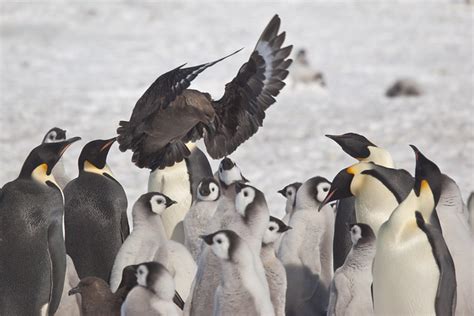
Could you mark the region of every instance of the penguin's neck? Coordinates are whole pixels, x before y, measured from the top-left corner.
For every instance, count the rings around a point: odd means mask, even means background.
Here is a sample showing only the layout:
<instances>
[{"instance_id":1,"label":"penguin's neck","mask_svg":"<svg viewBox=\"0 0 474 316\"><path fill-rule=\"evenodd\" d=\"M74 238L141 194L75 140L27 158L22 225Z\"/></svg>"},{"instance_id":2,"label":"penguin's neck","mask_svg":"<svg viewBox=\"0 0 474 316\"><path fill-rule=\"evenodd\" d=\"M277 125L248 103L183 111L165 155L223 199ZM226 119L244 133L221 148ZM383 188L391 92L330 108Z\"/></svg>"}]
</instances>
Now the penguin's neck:
<instances>
[{"instance_id":1,"label":"penguin's neck","mask_svg":"<svg viewBox=\"0 0 474 316\"><path fill-rule=\"evenodd\" d=\"M83 168L80 170L83 172L93 173L104 176L106 174L114 179L115 179L111 170L107 164L105 164L103 168L99 168L97 167L93 164L86 160L84 163Z\"/></svg>"},{"instance_id":2,"label":"penguin's neck","mask_svg":"<svg viewBox=\"0 0 474 316\"><path fill-rule=\"evenodd\" d=\"M56 181L55 177L52 173L48 174L47 173L48 167L46 163L43 163L35 168L31 173L31 179L32 179L38 183L43 185L48 186L48 182L54 185L61 191L60 187Z\"/></svg>"},{"instance_id":3,"label":"penguin's neck","mask_svg":"<svg viewBox=\"0 0 474 316\"><path fill-rule=\"evenodd\" d=\"M275 249L274 247L275 243L273 242L265 244L266 243L262 243L261 253L261 257L263 262L267 262L275 259L276 258Z\"/></svg>"},{"instance_id":4,"label":"penguin's neck","mask_svg":"<svg viewBox=\"0 0 474 316\"><path fill-rule=\"evenodd\" d=\"M392 158L390 153L386 150L380 147L368 146L368 149L370 153L370 155L366 158L360 161L367 162L372 162L378 165L390 168L394 168L395 166Z\"/></svg>"},{"instance_id":5,"label":"penguin's neck","mask_svg":"<svg viewBox=\"0 0 474 316\"><path fill-rule=\"evenodd\" d=\"M368 242L362 243L358 243L354 245L346 259L346 265L349 267L358 269L361 268L371 268L372 264L375 254L376 249L375 240Z\"/></svg>"},{"instance_id":6,"label":"penguin's neck","mask_svg":"<svg viewBox=\"0 0 474 316\"><path fill-rule=\"evenodd\" d=\"M419 202L418 198L413 190L412 190L408 196L393 212L387 222L389 226L389 230L392 232L395 239L399 241L410 235L418 229L415 216L415 211L419 211Z\"/></svg>"},{"instance_id":7,"label":"penguin's neck","mask_svg":"<svg viewBox=\"0 0 474 316\"><path fill-rule=\"evenodd\" d=\"M138 232L144 229L144 231L149 231L149 228L152 228L152 232L159 235L167 240L164 226L160 215L156 214L156 215L145 216L141 214L146 210L142 210L138 211L134 209L132 212L133 230Z\"/></svg>"}]
</instances>

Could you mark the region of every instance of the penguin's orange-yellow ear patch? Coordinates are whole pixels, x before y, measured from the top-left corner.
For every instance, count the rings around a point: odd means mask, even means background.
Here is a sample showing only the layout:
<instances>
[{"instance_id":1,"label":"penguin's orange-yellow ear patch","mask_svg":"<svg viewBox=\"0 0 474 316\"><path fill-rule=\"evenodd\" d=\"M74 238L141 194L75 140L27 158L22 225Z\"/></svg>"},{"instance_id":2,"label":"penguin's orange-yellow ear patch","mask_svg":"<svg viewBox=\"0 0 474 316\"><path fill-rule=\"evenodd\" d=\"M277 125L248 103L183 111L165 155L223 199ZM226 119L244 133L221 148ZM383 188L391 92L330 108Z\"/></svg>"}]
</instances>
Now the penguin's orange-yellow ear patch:
<instances>
[{"instance_id":1,"label":"penguin's orange-yellow ear patch","mask_svg":"<svg viewBox=\"0 0 474 316\"><path fill-rule=\"evenodd\" d=\"M347 174L348 173L354 175L356 172L354 166L352 166L346 169Z\"/></svg>"}]
</instances>

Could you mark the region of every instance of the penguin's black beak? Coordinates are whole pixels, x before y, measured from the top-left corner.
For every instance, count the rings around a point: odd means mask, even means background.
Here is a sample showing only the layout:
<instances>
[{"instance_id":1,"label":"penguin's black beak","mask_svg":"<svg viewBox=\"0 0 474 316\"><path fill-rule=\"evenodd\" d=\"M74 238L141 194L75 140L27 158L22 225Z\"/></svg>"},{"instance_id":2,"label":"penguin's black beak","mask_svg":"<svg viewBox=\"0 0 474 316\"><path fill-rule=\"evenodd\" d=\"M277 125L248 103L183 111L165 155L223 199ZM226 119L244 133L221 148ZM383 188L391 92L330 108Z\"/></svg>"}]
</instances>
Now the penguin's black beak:
<instances>
[{"instance_id":1,"label":"penguin's black beak","mask_svg":"<svg viewBox=\"0 0 474 316\"><path fill-rule=\"evenodd\" d=\"M71 138L66 140L62 142L56 143L60 145L58 155L60 158L68 148L75 142L81 140L81 137L73 137Z\"/></svg>"},{"instance_id":2,"label":"penguin's black beak","mask_svg":"<svg viewBox=\"0 0 474 316\"><path fill-rule=\"evenodd\" d=\"M69 290L68 294L69 296L74 295L78 293L81 293L80 288L81 287L77 286L75 287L70 290Z\"/></svg>"},{"instance_id":3,"label":"penguin's black beak","mask_svg":"<svg viewBox=\"0 0 474 316\"><path fill-rule=\"evenodd\" d=\"M280 189L282 190L278 190L277 193L281 194L282 196L286 198L286 190L284 189Z\"/></svg>"},{"instance_id":4,"label":"penguin's black beak","mask_svg":"<svg viewBox=\"0 0 474 316\"><path fill-rule=\"evenodd\" d=\"M280 231L282 233L292 229L294 229L290 226L285 226L281 228Z\"/></svg>"},{"instance_id":5,"label":"penguin's black beak","mask_svg":"<svg viewBox=\"0 0 474 316\"><path fill-rule=\"evenodd\" d=\"M103 146L100 148L100 152L103 152L104 150L108 150L117 139L117 137L115 137L108 140L103 141L105 142Z\"/></svg>"},{"instance_id":6,"label":"penguin's black beak","mask_svg":"<svg viewBox=\"0 0 474 316\"><path fill-rule=\"evenodd\" d=\"M206 244L211 245L213 244L213 238L214 234L210 234L208 235L201 235L200 238L203 239Z\"/></svg>"},{"instance_id":7,"label":"penguin's black beak","mask_svg":"<svg viewBox=\"0 0 474 316\"><path fill-rule=\"evenodd\" d=\"M349 167L340 171L332 181L331 187L326 197L317 210L319 211L328 203L353 196L353 195L350 189L351 183L353 179L354 175L352 172L351 167Z\"/></svg>"},{"instance_id":8,"label":"penguin's black beak","mask_svg":"<svg viewBox=\"0 0 474 316\"><path fill-rule=\"evenodd\" d=\"M174 204L177 204L177 202L169 198L167 198L166 201L166 208L167 208Z\"/></svg>"}]
</instances>

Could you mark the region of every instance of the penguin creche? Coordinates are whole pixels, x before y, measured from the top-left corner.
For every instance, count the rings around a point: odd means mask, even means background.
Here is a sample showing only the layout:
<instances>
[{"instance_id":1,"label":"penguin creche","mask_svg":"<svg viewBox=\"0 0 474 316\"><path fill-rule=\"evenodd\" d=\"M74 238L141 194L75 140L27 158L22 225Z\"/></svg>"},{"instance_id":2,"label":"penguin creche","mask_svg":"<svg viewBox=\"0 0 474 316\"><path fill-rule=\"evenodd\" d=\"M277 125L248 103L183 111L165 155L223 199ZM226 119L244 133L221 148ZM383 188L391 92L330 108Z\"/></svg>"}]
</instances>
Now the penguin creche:
<instances>
[{"instance_id":1,"label":"penguin creche","mask_svg":"<svg viewBox=\"0 0 474 316\"><path fill-rule=\"evenodd\" d=\"M138 285L131 290L121 308L121 315L125 316L130 315L164 315L175 316L182 315L181 310L174 304L173 299L175 292L175 287L173 278L167 269L159 263L155 262L146 262L138 265L136 276Z\"/></svg>"},{"instance_id":2,"label":"penguin creche","mask_svg":"<svg viewBox=\"0 0 474 316\"><path fill-rule=\"evenodd\" d=\"M371 290L372 280L372 263L375 253L375 235L369 225L359 223L355 224L351 224L349 230L352 238L353 246L343 265L335 271L334 277L331 284L328 311L328 316L333 316L350 314L359 315L373 315L373 307Z\"/></svg>"},{"instance_id":3,"label":"penguin creche","mask_svg":"<svg viewBox=\"0 0 474 316\"><path fill-rule=\"evenodd\" d=\"M194 259L197 260L202 248L202 241L199 236L203 235L208 228L209 222L213 216L217 208L220 195L220 190L218 181L213 178L206 178L202 180L197 188L197 200L195 201L186 215L183 222L185 235L185 245L192 254Z\"/></svg>"},{"instance_id":4,"label":"penguin creche","mask_svg":"<svg viewBox=\"0 0 474 316\"><path fill-rule=\"evenodd\" d=\"M0 315L52 315L57 311L63 290L66 266L66 254L64 246L63 227L63 200L62 193L52 174L52 170L57 162L69 146L80 138L76 137L62 142L42 144L33 149L25 160L18 178L4 185L0 191L0 268Z\"/></svg>"},{"instance_id":5,"label":"penguin creche","mask_svg":"<svg viewBox=\"0 0 474 316\"><path fill-rule=\"evenodd\" d=\"M123 188L113 175L106 162L108 153L116 138L104 140L94 140L84 146L78 159L79 175L76 179L71 180L64 190L65 204L66 250L73 260L78 274L81 279L87 276L95 276L107 281L109 280L114 260L123 242L128 235L129 229L126 211L127 207L127 199Z\"/></svg>"},{"instance_id":6,"label":"penguin creche","mask_svg":"<svg viewBox=\"0 0 474 316\"><path fill-rule=\"evenodd\" d=\"M260 255L265 271L265 273L269 287L271 300L275 310L275 315L280 316L284 316L285 314L286 295L287 285L286 272L284 266L276 256L275 251L275 244L285 232L292 228L286 225L283 221L271 215L269 225L264 235L262 243L262 249Z\"/></svg>"},{"instance_id":7,"label":"penguin creche","mask_svg":"<svg viewBox=\"0 0 474 316\"><path fill-rule=\"evenodd\" d=\"M215 295L213 315L232 315L237 313L243 315L275 315L268 290L259 280L259 276L255 268L256 257L245 241L239 237L236 233L230 230L221 230L209 235L203 236L205 243L210 246L213 252L220 260L221 281L215 293Z\"/></svg>"}]
</instances>

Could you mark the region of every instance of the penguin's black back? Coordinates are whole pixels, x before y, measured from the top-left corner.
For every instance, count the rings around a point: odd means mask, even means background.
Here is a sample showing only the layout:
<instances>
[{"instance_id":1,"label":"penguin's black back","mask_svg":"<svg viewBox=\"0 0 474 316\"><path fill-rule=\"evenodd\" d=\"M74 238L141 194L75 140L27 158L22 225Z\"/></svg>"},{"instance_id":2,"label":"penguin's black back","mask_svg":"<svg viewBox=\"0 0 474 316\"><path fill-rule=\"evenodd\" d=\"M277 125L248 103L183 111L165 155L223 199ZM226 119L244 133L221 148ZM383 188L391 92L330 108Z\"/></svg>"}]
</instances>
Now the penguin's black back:
<instances>
[{"instance_id":1,"label":"penguin's black back","mask_svg":"<svg viewBox=\"0 0 474 316\"><path fill-rule=\"evenodd\" d=\"M121 185L115 180L109 177L88 172L84 172L68 184L64 190L65 200L66 251L71 256L80 279L89 276L94 276L109 281L110 273L117 253L122 244L122 218L126 217L127 203L126 195Z\"/></svg>"},{"instance_id":2,"label":"penguin's black back","mask_svg":"<svg viewBox=\"0 0 474 316\"><path fill-rule=\"evenodd\" d=\"M53 279L50 252L48 248L48 234L52 227L61 227L62 223L63 203L60 191L56 188L46 186L29 179L17 179L5 185L2 189L2 194L0 198L0 315L37 315L44 304L50 302L51 280ZM56 255L64 257L64 261L59 259L62 271L59 272L64 280L65 262L64 240L61 234L56 235L59 246L55 250ZM60 286L62 291L63 282Z\"/></svg>"}]
</instances>

